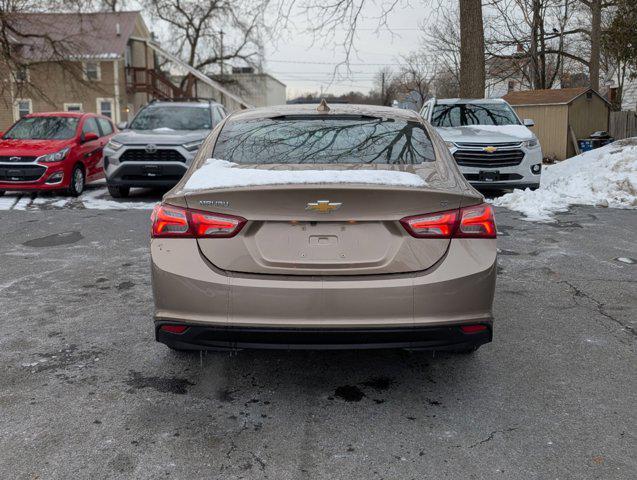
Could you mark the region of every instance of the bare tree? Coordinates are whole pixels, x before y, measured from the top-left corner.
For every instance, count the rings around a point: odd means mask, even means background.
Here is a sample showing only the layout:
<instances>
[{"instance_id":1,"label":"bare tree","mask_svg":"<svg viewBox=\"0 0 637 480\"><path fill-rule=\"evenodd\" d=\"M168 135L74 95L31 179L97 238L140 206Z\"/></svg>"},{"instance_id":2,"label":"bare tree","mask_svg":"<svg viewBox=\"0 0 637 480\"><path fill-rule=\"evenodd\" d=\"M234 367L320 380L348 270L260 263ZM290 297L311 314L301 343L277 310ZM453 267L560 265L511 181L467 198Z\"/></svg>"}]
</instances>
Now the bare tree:
<instances>
[{"instance_id":1,"label":"bare tree","mask_svg":"<svg viewBox=\"0 0 637 480\"><path fill-rule=\"evenodd\" d=\"M431 58L435 58L436 67L436 78L441 80L443 83L436 82L441 89L448 95L453 90L453 96L458 96L457 86L459 85L460 75L460 38L458 9L448 9L444 14L440 14L436 20L432 25L422 24L421 29L424 34L423 43ZM450 89L442 86L442 83L446 85L456 85ZM435 95L440 95L437 87Z\"/></svg>"},{"instance_id":2,"label":"bare tree","mask_svg":"<svg viewBox=\"0 0 637 480\"><path fill-rule=\"evenodd\" d=\"M431 57L423 52L418 52L402 57L402 64L396 77L396 82L400 93L404 95L415 93L417 96L417 108L419 109L427 98L431 95L432 89L432 83L436 75L436 66Z\"/></svg>"},{"instance_id":3,"label":"bare tree","mask_svg":"<svg viewBox=\"0 0 637 480\"><path fill-rule=\"evenodd\" d=\"M35 84L25 72L29 69L39 68L46 69L58 69L68 81L68 89L80 85L95 87L84 78L82 63L78 61L77 52L82 50L90 40L91 30L89 25L71 33L65 30L63 26L45 20L42 16L29 15L41 11L42 3L34 0L0 0L0 94L5 104L13 97L20 96L27 92L52 103L48 95L46 86ZM48 6L58 11L83 12L91 3L83 0L60 0L48 2Z\"/></svg>"},{"instance_id":4,"label":"bare tree","mask_svg":"<svg viewBox=\"0 0 637 480\"><path fill-rule=\"evenodd\" d=\"M637 78L637 7L629 0L618 0L617 7L607 12L605 25L603 22L600 62L602 69L607 72L608 80L612 79L616 86L615 95L612 99L614 108L621 110L625 80Z\"/></svg>"},{"instance_id":5,"label":"bare tree","mask_svg":"<svg viewBox=\"0 0 637 480\"><path fill-rule=\"evenodd\" d=\"M566 39L570 36L582 33L583 29L567 27L572 13L571 4L574 0L490 0L488 5L493 13L488 17L487 42L487 55L491 64L497 68L491 70L491 74L503 80L510 77L519 79L521 83L530 88L537 89L552 88L561 75L564 59L568 53L565 49Z\"/></svg>"},{"instance_id":6,"label":"bare tree","mask_svg":"<svg viewBox=\"0 0 637 480\"><path fill-rule=\"evenodd\" d=\"M264 11L263 4L258 2L235 2L231 0L144 0L146 7L153 17L166 25L166 38L171 40L164 43L173 46L169 48L191 66L205 71L214 66L223 67L223 63L238 60L250 65L256 65L260 62L262 51L261 31L264 27Z\"/></svg>"},{"instance_id":7,"label":"bare tree","mask_svg":"<svg viewBox=\"0 0 637 480\"><path fill-rule=\"evenodd\" d=\"M340 35L341 43L345 53L345 60L335 68L335 76L339 68L349 69L349 61L355 50L355 42L365 7L373 4L377 9L377 29L391 30L388 21L394 11L410 4L408 0L381 0L377 2L373 0L334 0L327 3L314 0L289 0L288 4L300 5L307 15L310 30L319 39L336 39L344 30L344 35ZM460 62L462 94L475 97L484 97L484 39L481 0L453 0L454 4L459 1L461 42L462 46L459 53ZM421 0L424 11L431 11L431 5L438 6L440 12L448 10L449 3L442 0Z\"/></svg>"}]
</instances>

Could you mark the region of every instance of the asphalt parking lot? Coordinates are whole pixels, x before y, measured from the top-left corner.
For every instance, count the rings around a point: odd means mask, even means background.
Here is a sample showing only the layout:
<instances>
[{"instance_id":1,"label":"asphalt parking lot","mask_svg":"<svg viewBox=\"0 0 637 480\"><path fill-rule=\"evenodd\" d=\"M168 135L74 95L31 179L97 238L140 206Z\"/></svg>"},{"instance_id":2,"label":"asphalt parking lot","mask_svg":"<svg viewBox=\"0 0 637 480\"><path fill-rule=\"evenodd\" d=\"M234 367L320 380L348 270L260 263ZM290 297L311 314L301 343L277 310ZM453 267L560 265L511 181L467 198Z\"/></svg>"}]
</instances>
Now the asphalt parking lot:
<instances>
[{"instance_id":1,"label":"asphalt parking lot","mask_svg":"<svg viewBox=\"0 0 637 480\"><path fill-rule=\"evenodd\" d=\"M518 214L499 209L499 272L495 306L495 339L472 356L435 355L400 351L310 352L241 351L234 354L175 354L153 340L148 242L149 210L97 210L76 208L45 208L32 211L0 211L0 300L3 331L0 352L0 470L6 479L101 479L106 478L271 479L634 479L637 472L635 342L637 327L637 246L637 216L634 211L578 207L548 225L521 221Z\"/></svg>"}]
</instances>

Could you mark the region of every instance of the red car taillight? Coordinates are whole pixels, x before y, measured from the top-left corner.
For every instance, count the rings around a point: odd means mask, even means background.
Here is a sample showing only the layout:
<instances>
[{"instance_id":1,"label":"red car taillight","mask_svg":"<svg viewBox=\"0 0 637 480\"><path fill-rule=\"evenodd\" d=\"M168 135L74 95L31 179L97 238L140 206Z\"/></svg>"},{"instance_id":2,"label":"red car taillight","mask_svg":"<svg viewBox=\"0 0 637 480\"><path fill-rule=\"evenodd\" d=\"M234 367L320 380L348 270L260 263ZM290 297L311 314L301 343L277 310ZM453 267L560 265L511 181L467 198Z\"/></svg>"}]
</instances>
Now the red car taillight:
<instances>
[{"instance_id":1,"label":"red car taillight","mask_svg":"<svg viewBox=\"0 0 637 480\"><path fill-rule=\"evenodd\" d=\"M492 207L486 203L480 205L423 215L411 216L399 220L409 234L417 238L496 238L496 227Z\"/></svg>"},{"instance_id":2,"label":"red car taillight","mask_svg":"<svg viewBox=\"0 0 637 480\"><path fill-rule=\"evenodd\" d=\"M245 224L247 220L241 217L202 211L160 204L155 207L151 216L152 226L151 237L156 238L229 238L238 234Z\"/></svg>"}]
</instances>

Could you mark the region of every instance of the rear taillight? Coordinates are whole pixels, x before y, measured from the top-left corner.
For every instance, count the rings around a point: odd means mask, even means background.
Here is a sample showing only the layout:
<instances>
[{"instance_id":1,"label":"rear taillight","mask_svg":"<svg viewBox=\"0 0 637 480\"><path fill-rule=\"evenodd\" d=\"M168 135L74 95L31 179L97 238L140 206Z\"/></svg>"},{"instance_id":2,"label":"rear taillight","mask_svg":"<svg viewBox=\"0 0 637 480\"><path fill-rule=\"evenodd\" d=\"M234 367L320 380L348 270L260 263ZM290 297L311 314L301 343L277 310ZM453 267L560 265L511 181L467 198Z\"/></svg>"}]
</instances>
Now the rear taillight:
<instances>
[{"instance_id":1,"label":"rear taillight","mask_svg":"<svg viewBox=\"0 0 637 480\"><path fill-rule=\"evenodd\" d=\"M429 214L406 217L399 220L409 234L417 238L496 238L496 227L492 207L486 203L480 205Z\"/></svg>"},{"instance_id":2,"label":"rear taillight","mask_svg":"<svg viewBox=\"0 0 637 480\"><path fill-rule=\"evenodd\" d=\"M419 238L450 238L455 230L458 216L458 210L441 212L419 216L405 217L400 221L409 233L413 236Z\"/></svg>"},{"instance_id":3,"label":"rear taillight","mask_svg":"<svg viewBox=\"0 0 637 480\"><path fill-rule=\"evenodd\" d=\"M488 204L482 204L477 206L465 207L460 210L461 215L459 225L454 237L473 238L496 238L497 234L494 216L492 207Z\"/></svg>"},{"instance_id":4,"label":"rear taillight","mask_svg":"<svg viewBox=\"0 0 637 480\"><path fill-rule=\"evenodd\" d=\"M151 216L152 225L151 236L155 238L227 238L236 236L245 224L247 220L241 217L202 211L178 207L162 204L156 205Z\"/></svg>"}]
</instances>

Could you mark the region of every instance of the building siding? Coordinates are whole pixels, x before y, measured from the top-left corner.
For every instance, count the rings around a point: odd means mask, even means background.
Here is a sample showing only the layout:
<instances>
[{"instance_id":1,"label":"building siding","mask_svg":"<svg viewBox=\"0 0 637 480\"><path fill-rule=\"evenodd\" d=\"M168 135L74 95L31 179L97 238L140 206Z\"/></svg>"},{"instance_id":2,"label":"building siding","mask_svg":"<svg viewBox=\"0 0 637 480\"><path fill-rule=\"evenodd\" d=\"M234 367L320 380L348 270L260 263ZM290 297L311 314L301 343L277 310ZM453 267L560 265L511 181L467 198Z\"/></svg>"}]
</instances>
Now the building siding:
<instances>
[{"instance_id":1,"label":"building siding","mask_svg":"<svg viewBox=\"0 0 637 480\"><path fill-rule=\"evenodd\" d=\"M609 125L609 109L608 104L596 95L592 95L589 99L586 95L582 95L572 101L569 107L569 117L568 121L577 139L587 138L592 133L596 131L608 131ZM569 158L577 153L569 136L568 149L567 154Z\"/></svg>"},{"instance_id":2,"label":"building siding","mask_svg":"<svg viewBox=\"0 0 637 480\"><path fill-rule=\"evenodd\" d=\"M543 156L559 160L565 159L567 154L567 139L568 109L567 105L537 105L533 106L513 106L516 112L521 119L527 118L531 119L535 122L535 126L530 128L537 137L541 145Z\"/></svg>"}]
</instances>

